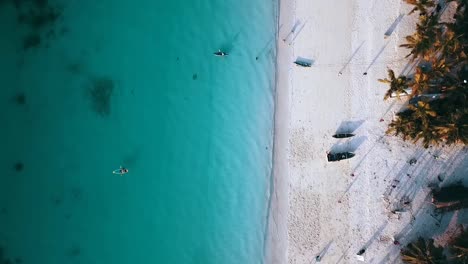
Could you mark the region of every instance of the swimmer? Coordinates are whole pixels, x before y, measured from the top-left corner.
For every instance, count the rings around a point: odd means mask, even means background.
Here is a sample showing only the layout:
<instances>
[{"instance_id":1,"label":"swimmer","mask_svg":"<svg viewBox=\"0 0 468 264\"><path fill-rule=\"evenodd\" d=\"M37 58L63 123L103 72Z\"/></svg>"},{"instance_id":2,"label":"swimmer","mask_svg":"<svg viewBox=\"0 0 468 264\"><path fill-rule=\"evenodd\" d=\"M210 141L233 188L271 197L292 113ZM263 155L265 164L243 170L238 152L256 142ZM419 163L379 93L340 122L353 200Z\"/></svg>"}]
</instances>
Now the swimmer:
<instances>
[{"instance_id":1,"label":"swimmer","mask_svg":"<svg viewBox=\"0 0 468 264\"><path fill-rule=\"evenodd\" d=\"M113 174L120 174L121 176L129 172L129 170L121 166L120 167L120 168L116 170L113 171Z\"/></svg>"}]
</instances>

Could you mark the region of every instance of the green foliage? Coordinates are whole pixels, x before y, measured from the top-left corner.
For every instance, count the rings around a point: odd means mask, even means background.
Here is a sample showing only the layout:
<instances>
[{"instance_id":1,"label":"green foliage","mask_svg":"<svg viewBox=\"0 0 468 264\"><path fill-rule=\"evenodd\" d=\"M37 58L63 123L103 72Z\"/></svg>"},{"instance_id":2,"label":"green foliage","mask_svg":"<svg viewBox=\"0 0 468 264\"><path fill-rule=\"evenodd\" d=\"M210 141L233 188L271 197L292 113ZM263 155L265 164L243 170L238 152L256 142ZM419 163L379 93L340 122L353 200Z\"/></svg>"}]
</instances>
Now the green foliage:
<instances>
[{"instance_id":1,"label":"green foliage","mask_svg":"<svg viewBox=\"0 0 468 264\"><path fill-rule=\"evenodd\" d=\"M384 100L389 98L392 94L392 93L396 93L397 97L398 97L402 94L406 94L408 93L404 90L409 87L407 86L409 85L408 80L406 76L401 76L397 78L396 78L393 70L389 69L388 72L388 79L378 79L379 82L385 83L390 85L390 88L385 95Z\"/></svg>"}]
</instances>

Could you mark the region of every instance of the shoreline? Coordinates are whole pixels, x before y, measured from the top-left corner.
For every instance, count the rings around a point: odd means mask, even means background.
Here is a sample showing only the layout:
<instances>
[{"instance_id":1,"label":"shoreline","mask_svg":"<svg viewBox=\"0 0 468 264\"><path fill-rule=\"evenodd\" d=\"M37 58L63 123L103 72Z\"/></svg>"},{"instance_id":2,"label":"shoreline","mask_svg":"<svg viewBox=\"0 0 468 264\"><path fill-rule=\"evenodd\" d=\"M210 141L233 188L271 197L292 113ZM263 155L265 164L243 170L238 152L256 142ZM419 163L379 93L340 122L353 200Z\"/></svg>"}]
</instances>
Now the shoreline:
<instances>
[{"instance_id":1,"label":"shoreline","mask_svg":"<svg viewBox=\"0 0 468 264\"><path fill-rule=\"evenodd\" d=\"M287 263L287 246L288 242L287 237L288 189L289 172L288 163L289 114L290 116L289 101L290 97L289 92L290 76L292 52L292 46L285 46L281 36L282 27L290 27L293 22L294 10L292 1L278 0L277 20L276 29L276 43L275 90L274 123L273 144L273 166L270 197L270 208L268 214L267 228L264 263L268 264L281 263Z\"/></svg>"}]
</instances>

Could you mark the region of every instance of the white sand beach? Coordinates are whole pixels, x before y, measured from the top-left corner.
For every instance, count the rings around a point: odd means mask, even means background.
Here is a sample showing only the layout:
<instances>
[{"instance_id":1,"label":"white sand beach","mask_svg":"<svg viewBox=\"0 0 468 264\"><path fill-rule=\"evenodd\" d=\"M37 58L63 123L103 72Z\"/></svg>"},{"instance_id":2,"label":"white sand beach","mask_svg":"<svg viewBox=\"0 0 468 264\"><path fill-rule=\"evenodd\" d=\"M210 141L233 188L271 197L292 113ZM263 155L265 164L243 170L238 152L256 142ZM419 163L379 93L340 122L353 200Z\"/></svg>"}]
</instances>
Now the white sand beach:
<instances>
[{"instance_id":1,"label":"white sand beach","mask_svg":"<svg viewBox=\"0 0 468 264\"><path fill-rule=\"evenodd\" d=\"M437 176L442 175L444 182L454 182L467 172L466 149L461 147L427 148L385 134L389 123L406 101L394 99L382 100L388 87L376 79L387 77L387 66L397 74L410 72L411 68L405 56L409 51L398 46L414 31L417 14L407 15L412 8L401 0L340 0L318 1L297 0L293 1L280 0L280 8L277 63L277 89L275 119L274 188L271 207L266 263L315 263L318 255L323 263L399 263L399 247L391 242L395 236L403 245L428 230L436 231L440 222L451 220L431 216L428 204L428 185L437 181ZM327 162L326 153L332 151L354 151L356 157L338 162ZM335 139L331 135L343 131L357 134L349 139ZM298 58L313 63L310 68L298 67L292 63ZM392 210L399 209L404 201L409 201L403 213L391 214ZM356 252L365 247L364 262L357 259ZM417 160L416 164L408 164L411 159Z\"/></svg>"}]
</instances>

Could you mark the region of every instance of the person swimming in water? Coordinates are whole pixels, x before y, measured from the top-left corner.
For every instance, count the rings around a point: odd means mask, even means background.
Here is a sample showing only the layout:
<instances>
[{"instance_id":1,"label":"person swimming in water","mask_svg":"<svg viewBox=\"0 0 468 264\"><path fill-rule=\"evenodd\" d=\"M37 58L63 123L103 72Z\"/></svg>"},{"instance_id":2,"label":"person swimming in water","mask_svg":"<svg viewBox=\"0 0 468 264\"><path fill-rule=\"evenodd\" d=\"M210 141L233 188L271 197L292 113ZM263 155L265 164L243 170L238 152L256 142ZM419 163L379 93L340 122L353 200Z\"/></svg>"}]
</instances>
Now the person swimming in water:
<instances>
[{"instance_id":1,"label":"person swimming in water","mask_svg":"<svg viewBox=\"0 0 468 264\"><path fill-rule=\"evenodd\" d=\"M128 173L129 171L129 170L121 166L120 167L119 169L113 171L114 174L120 174L122 176L124 174Z\"/></svg>"}]
</instances>

